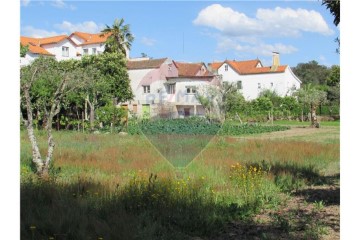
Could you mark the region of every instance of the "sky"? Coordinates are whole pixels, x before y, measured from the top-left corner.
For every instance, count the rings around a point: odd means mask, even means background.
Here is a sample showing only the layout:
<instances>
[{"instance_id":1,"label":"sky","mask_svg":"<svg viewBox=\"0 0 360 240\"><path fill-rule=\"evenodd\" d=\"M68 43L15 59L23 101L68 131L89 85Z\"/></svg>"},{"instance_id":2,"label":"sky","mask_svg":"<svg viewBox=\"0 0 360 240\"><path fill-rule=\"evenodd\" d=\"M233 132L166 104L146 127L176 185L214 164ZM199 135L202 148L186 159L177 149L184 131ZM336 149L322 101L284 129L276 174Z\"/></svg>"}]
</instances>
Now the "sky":
<instances>
[{"instance_id":1,"label":"sky","mask_svg":"<svg viewBox=\"0 0 360 240\"><path fill-rule=\"evenodd\" d=\"M140 57L143 52L153 58L168 57L177 61L196 62L209 62L229 60L249 60L259 58L265 66L271 65L273 51L280 52L280 62L294 67L299 63L303 63L315 60L320 64L328 66L340 64L340 55L335 52L337 45L333 40L340 35L340 26L336 27L333 23L333 17L325 6L321 6L321 1L155 1L68 1L60 0L50 1L20 0L20 32L21 36L43 37L64 34L70 34L75 31L80 31L94 33L100 32L106 25L111 25L116 18L123 18L135 37L130 54L131 58Z\"/></svg>"}]
</instances>

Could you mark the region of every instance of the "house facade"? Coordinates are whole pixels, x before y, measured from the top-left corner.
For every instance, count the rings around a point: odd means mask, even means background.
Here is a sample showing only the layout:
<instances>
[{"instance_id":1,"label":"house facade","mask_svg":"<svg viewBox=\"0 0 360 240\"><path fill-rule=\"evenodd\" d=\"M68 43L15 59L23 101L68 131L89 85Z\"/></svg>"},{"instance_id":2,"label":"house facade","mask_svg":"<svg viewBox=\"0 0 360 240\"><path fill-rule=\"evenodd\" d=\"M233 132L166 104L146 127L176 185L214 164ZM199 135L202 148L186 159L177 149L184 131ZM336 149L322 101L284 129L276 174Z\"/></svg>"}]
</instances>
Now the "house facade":
<instances>
[{"instance_id":1,"label":"house facade","mask_svg":"<svg viewBox=\"0 0 360 240\"><path fill-rule=\"evenodd\" d=\"M74 32L69 36L65 35L53 36L55 37L37 38L28 37L20 36L20 43L24 46L28 46L29 49L25 56L20 58L20 65L23 66L30 64L33 60L42 55L56 58L56 60L80 59L83 55L87 55L98 54L104 52L105 48L105 44L106 40L109 35L104 35L103 37L101 33L95 34L86 33L80 32Z\"/></svg>"},{"instance_id":2,"label":"house facade","mask_svg":"<svg viewBox=\"0 0 360 240\"><path fill-rule=\"evenodd\" d=\"M143 58L137 59L128 59L127 66L132 90L134 94L134 100L121 104L129 110L131 116L143 117L182 118L192 116L201 116L205 115L205 110L195 97L196 91L199 86L203 86L209 84L214 84L214 80L215 76L209 71L204 63L186 63L176 62L169 58L153 59Z\"/></svg>"},{"instance_id":3,"label":"house facade","mask_svg":"<svg viewBox=\"0 0 360 240\"><path fill-rule=\"evenodd\" d=\"M178 70L178 76L172 77L167 77L167 87L171 90L167 92L169 93L168 102L174 106L176 111L175 112L174 117L179 118L183 118L191 116L205 116L205 109L197 99L196 94L199 89L206 88L206 86L219 84L217 76L216 76L209 71L204 63L194 63L174 62Z\"/></svg>"},{"instance_id":4,"label":"house facade","mask_svg":"<svg viewBox=\"0 0 360 240\"><path fill-rule=\"evenodd\" d=\"M237 88L243 95L246 100L252 100L258 97L261 92L267 89L274 91L280 96L286 96L290 95L295 91L300 88L301 82L292 71L288 65L280 65L279 53L273 52L272 66L268 66L264 67L259 59L244 61L231 61L227 60L223 62L211 63L209 65L213 72L219 75L224 84L230 83L236 86Z\"/></svg>"},{"instance_id":5,"label":"house facade","mask_svg":"<svg viewBox=\"0 0 360 240\"><path fill-rule=\"evenodd\" d=\"M206 89L208 85L218 86L222 84L232 84L236 86L239 92L243 94L246 100L251 100L257 98L261 92L267 89L275 91L280 96L290 95L296 90L300 88L301 81L296 76L288 65L280 65L280 58L278 53L274 52L271 66L264 66L259 59L243 61L227 61L210 63L207 67L204 63L195 63L177 62L169 58L152 59L146 58L129 59L129 51L126 51L127 67L133 93L135 99L122 104L124 108L128 109L131 116L148 117L153 117L157 116L171 118L182 118L192 116L205 116L205 109L196 98L196 92L200 89ZM79 59L84 55L101 54L105 49L105 43L108 35L75 32L68 36L64 35L42 38L20 37L21 44L29 49L25 57L21 58L21 66L30 64L33 60L42 55L56 58L58 60Z\"/></svg>"},{"instance_id":6,"label":"house facade","mask_svg":"<svg viewBox=\"0 0 360 240\"><path fill-rule=\"evenodd\" d=\"M131 86L134 96L134 100L128 102L123 104L130 112L133 116L148 117L153 117L158 115L160 105L164 104L168 102L168 97L166 85L167 77L173 77L178 75L178 71L174 63L174 61L168 58L153 59L145 58L139 58L137 59L129 59L127 62L128 73L131 81Z\"/></svg>"}]
</instances>

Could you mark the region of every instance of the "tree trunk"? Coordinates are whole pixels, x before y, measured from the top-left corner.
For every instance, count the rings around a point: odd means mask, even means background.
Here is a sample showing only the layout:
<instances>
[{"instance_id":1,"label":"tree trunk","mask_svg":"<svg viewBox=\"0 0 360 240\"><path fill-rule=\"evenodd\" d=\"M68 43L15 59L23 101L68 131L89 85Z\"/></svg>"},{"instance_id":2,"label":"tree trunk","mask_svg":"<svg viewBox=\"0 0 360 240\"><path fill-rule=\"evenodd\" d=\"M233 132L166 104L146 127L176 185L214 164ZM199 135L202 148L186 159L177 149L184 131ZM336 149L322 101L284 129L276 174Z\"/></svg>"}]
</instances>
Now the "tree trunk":
<instances>
[{"instance_id":1,"label":"tree trunk","mask_svg":"<svg viewBox=\"0 0 360 240\"><path fill-rule=\"evenodd\" d=\"M94 130L95 114L94 105L90 105L90 128L92 132Z\"/></svg>"},{"instance_id":2,"label":"tree trunk","mask_svg":"<svg viewBox=\"0 0 360 240\"><path fill-rule=\"evenodd\" d=\"M29 83L23 86L23 90L26 104L27 116L27 120L23 119L24 123L27 128L28 136L32 146L32 152L33 158L32 160L36 167L39 177L44 178L48 177L50 165L55 145L52 135L52 122L55 115L59 113L60 109L59 106L65 89L67 78L63 79L54 95L53 103L51 107L50 112L46 112L46 123L45 128L47 132L48 138L48 149L47 154L45 162L41 157L37 141L34 133L33 126L33 111L31 103L30 90L32 83L35 79L36 70Z\"/></svg>"},{"instance_id":3,"label":"tree trunk","mask_svg":"<svg viewBox=\"0 0 360 240\"><path fill-rule=\"evenodd\" d=\"M90 130L93 131L94 131L95 113L95 100L92 104L91 101L90 103L89 96L87 96L86 101L90 108ZM85 113L86 115L86 112Z\"/></svg>"},{"instance_id":4,"label":"tree trunk","mask_svg":"<svg viewBox=\"0 0 360 240\"><path fill-rule=\"evenodd\" d=\"M64 92L66 86L67 78L65 77L60 84L57 90L54 95L54 100L49 113L47 117L47 122L46 129L48 137L48 147L47 154L43 167L42 171L39 173L41 177L45 178L48 177L50 166L55 145L52 134L52 124L54 116L58 114L60 111L60 103L63 96Z\"/></svg>"},{"instance_id":5,"label":"tree trunk","mask_svg":"<svg viewBox=\"0 0 360 240\"><path fill-rule=\"evenodd\" d=\"M85 100L85 112L84 110L85 115L85 119L87 122L88 118L87 111L88 113L87 106L89 97L87 95L87 98Z\"/></svg>"},{"instance_id":6,"label":"tree trunk","mask_svg":"<svg viewBox=\"0 0 360 240\"><path fill-rule=\"evenodd\" d=\"M84 120L84 115L85 115L83 111L82 113L82 131L83 133L85 128L84 123L85 125Z\"/></svg>"},{"instance_id":7,"label":"tree trunk","mask_svg":"<svg viewBox=\"0 0 360 240\"><path fill-rule=\"evenodd\" d=\"M319 124L317 120L316 112L316 108L317 108L316 104L311 104L311 127L315 127L318 128L319 126Z\"/></svg>"},{"instance_id":8,"label":"tree trunk","mask_svg":"<svg viewBox=\"0 0 360 240\"><path fill-rule=\"evenodd\" d=\"M40 173L43 167L43 161L42 161L40 152L38 146L37 140L34 133L33 124L33 114L31 101L30 92L30 88L35 76L36 72L36 69L35 71L32 78L30 82L23 87L23 90L24 94L27 113L27 120L23 119L25 125L27 129L28 136L31 143L32 149L32 160L36 167L37 171L37 173Z\"/></svg>"}]
</instances>

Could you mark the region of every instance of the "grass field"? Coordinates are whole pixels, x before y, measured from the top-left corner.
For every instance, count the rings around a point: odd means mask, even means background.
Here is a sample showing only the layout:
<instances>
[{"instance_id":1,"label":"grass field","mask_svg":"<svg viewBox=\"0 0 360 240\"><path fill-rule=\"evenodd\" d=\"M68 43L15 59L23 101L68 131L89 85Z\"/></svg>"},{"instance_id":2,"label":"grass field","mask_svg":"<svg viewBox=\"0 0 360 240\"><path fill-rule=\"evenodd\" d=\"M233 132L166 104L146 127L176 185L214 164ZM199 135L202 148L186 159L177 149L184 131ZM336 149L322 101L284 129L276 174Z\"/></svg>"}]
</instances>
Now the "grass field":
<instances>
[{"instance_id":1,"label":"grass field","mask_svg":"<svg viewBox=\"0 0 360 240\"><path fill-rule=\"evenodd\" d=\"M327 195L322 198L300 200L306 210L301 212L308 222L303 223L296 220L296 214L290 211L282 211L284 203L299 200L299 194L310 189L325 188L339 181L340 175L340 130L337 124L309 131L294 124L286 122L275 123L293 127L289 130L279 132L240 136L217 136L211 138L205 137L202 142L194 138L191 142L180 136L162 136L157 144L143 135L121 136L114 134L93 134L74 132L55 132L54 137L56 144L52 179L45 183L38 180L33 172L31 164L31 148L25 131L21 133L21 236L25 239L99 239L191 239L196 237L204 239L226 239L233 231L227 230L230 223L236 222L237 233L239 237L243 236L266 239L319 239L323 236L337 234L332 227L321 220L323 211L337 204L337 199L330 201ZM46 149L46 133L38 132L42 154ZM245 232L239 229L263 228L262 233ZM195 148L194 152L185 152L178 148L185 145ZM170 142L171 149L160 149L163 141ZM183 164L178 164L182 156L187 159L194 159ZM177 162L168 162L169 156Z\"/></svg>"}]
</instances>

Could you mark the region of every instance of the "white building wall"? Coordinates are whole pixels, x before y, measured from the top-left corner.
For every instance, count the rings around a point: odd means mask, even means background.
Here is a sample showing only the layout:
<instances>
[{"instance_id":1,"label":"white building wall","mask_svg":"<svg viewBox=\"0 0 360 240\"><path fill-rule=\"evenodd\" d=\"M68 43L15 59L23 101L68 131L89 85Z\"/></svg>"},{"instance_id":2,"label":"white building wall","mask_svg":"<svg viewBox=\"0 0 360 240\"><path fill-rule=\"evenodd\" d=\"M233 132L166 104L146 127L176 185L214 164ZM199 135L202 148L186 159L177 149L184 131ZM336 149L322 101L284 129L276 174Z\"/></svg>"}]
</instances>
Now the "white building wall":
<instances>
[{"instance_id":1,"label":"white building wall","mask_svg":"<svg viewBox=\"0 0 360 240\"><path fill-rule=\"evenodd\" d=\"M88 54L91 55L93 54L93 48L97 49L96 50L96 54L98 54L104 52L105 48L105 44L99 43L95 44L88 44L80 46L78 47L80 48L79 52L82 54L84 54L84 49L88 49Z\"/></svg>"},{"instance_id":2,"label":"white building wall","mask_svg":"<svg viewBox=\"0 0 360 240\"><path fill-rule=\"evenodd\" d=\"M26 53L25 57L20 57L20 66L25 66L31 64L31 62L35 60L35 59L39 57L39 55L38 54L34 54L34 53L29 52L27 53Z\"/></svg>"},{"instance_id":3,"label":"white building wall","mask_svg":"<svg viewBox=\"0 0 360 240\"><path fill-rule=\"evenodd\" d=\"M243 89L239 91L243 94L243 95L246 100L252 100L258 97L260 92L266 89L274 90L279 96L291 95L293 86L294 87L299 90L301 82L297 78L292 72L288 65L285 72L279 73L268 73L256 74L240 75L231 68L231 66L228 67L228 71L225 71L225 63L219 68L218 73L222 75L222 80L227 82L236 84L238 81L242 81L242 85ZM260 88L258 87L260 82Z\"/></svg>"},{"instance_id":4,"label":"white building wall","mask_svg":"<svg viewBox=\"0 0 360 240\"><path fill-rule=\"evenodd\" d=\"M199 101L196 98L196 94L192 93L187 93L187 87L192 86L198 89L204 88L205 86L209 85L210 81L202 80L182 79L184 80L177 80L175 86L175 92L174 96L170 96L172 97L167 99L169 100L167 101L175 103L178 105L200 105Z\"/></svg>"},{"instance_id":5,"label":"white building wall","mask_svg":"<svg viewBox=\"0 0 360 240\"><path fill-rule=\"evenodd\" d=\"M154 84L142 81L146 75L147 75L152 71L154 71L154 69L140 69L138 70L128 70L129 77L131 81L131 86L134 96L134 100L139 104L150 104L150 100L149 99L151 94L154 94L156 86ZM150 85L150 93L144 93L143 86L144 85Z\"/></svg>"},{"instance_id":6,"label":"white building wall","mask_svg":"<svg viewBox=\"0 0 360 240\"><path fill-rule=\"evenodd\" d=\"M72 35L70 39L76 44L79 45L83 43L85 41L83 39L75 35Z\"/></svg>"},{"instance_id":7,"label":"white building wall","mask_svg":"<svg viewBox=\"0 0 360 240\"><path fill-rule=\"evenodd\" d=\"M76 59L80 59L80 57L76 55L78 51L77 46L76 46L68 40L66 38L65 40L55 44L51 44L43 45L41 46L49 52L55 55L56 59L56 60L60 61L61 60ZM68 57L62 56L62 49L63 45L65 47L69 47L69 55Z\"/></svg>"}]
</instances>

